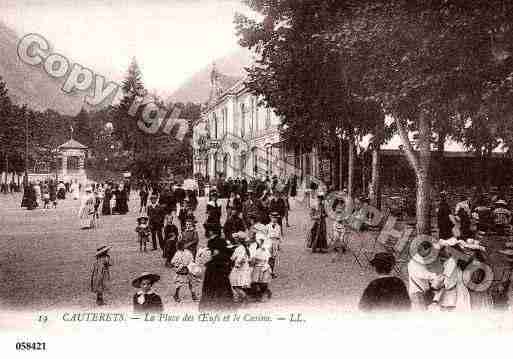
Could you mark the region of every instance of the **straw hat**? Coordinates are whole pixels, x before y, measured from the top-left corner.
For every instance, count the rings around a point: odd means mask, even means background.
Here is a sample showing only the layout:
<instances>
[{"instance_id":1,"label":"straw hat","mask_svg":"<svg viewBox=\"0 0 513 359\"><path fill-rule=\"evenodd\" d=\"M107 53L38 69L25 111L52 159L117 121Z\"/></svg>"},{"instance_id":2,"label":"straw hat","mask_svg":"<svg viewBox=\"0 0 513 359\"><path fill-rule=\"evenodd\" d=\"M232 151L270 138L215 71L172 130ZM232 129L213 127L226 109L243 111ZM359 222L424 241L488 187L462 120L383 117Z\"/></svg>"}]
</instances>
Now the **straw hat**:
<instances>
[{"instance_id":1,"label":"straw hat","mask_svg":"<svg viewBox=\"0 0 513 359\"><path fill-rule=\"evenodd\" d=\"M98 256L96 257L106 254L112 247L110 246L104 246L97 248L97 250L95 256Z\"/></svg>"},{"instance_id":2,"label":"straw hat","mask_svg":"<svg viewBox=\"0 0 513 359\"><path fill-rule=\"evenodd\" d=\"M385 252L379 252L381 253L376 253L373 258L370 262L371 265L375 267L381 265L381 264L385 265L389 265L390 267L394 266L396 262L395 258L391 253Z\"/></svg>"},{"instance_id":3,"label":"straw hat","mask_svg":"<svg viewBox=\"0 0 513 359\"><path fill-rule=\"evenodd\" d=\"M266 234L267 232L267 228L264 224L258 223L254 225L254 229L257 233L258 232Z\"/></svg>"},{"instance_id":4,"label":"straw hat","mask_svg":"<svg viewBox=\"0 0 513 359\"><path fill-rule=\"evenodd\" d=\"M160 280L160 276L159 275L148 272L145 272L140 275L140 276L136 278L132 281L132 285L136 288L140 288L142 280L148 279L150 280L152 284Z\"/></svg>"},{"instance_id":5,"label":"straw hat","mask_svg":"<svg viewBox=\"0 0 513 359\"><path fill-rule=\"evenodd\" d=\"M232 234L232 238L236 239L240 239L243 240L247 238L248 237L246 233L242 231L238 231L240 232L236 232Z\"/></svg>"}]
</instances>

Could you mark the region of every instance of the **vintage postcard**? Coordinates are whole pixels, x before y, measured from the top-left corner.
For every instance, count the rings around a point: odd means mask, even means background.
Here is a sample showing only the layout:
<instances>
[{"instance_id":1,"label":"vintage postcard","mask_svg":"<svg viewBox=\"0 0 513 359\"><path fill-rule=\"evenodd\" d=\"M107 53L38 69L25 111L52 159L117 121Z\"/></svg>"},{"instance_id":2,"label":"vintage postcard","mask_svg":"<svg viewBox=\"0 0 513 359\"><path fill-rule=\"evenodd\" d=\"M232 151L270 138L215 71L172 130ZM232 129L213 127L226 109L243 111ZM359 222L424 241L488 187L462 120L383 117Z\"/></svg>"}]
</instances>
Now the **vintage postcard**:
<instances>
[{"instance_id":1,"label":"vintage postcard","mask_svg":"<svg viewBox=\"0 0 513 359\"><path fill-rule=\"evenodd\" d=\"M502 0L476 1L334 0L0 0L0 352L9 357L46 355L53 358L124 355L225 356L433 356L434 349L449 356L485 356L495 352L513 332L513 2Z\"/></svg>"}]
</instances>

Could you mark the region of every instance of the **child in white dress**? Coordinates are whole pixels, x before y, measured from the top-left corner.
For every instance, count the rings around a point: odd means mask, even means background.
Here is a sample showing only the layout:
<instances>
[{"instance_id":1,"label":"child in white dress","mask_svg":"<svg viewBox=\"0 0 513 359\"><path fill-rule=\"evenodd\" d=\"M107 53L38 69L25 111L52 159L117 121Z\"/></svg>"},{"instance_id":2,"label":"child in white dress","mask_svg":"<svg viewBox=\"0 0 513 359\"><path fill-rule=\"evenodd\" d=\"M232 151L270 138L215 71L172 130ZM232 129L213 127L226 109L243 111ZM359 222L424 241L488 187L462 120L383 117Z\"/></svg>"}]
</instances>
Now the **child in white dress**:
<instances>
[{"instance_id":1,"label":"child in white dress","mask_svg":"<svg viewBox=\"0 0 513 359\"><path fill-rule=\"evenodd\" d=\"M191 293L192 300L197 302L198 298L193 287L193 275L189 272L189 267L194 261L193 255L189 250L184 248L184 243L179 241L177 244L177 250L172 260L171 261L171 265L176 271L175 285L176 287L175 293L173 297L176 302L181 302L180 293L180 289L187 285Z\"/></svg>"},{"instance_id":2,"label":"child in white dress","mask_svg":"<svg viewBox=\"0 0 513 359\"><path fill-rule=\"evenodd\" d=\"M245 301L247 297L246 290L251 286L251 269L249 263L251 254L246 244L242 242L248 240L245 232L237 232L232 235L233 240L238 242L231 258L233 262L233 267L229 277L232 288L234 292L234 301L239 303Z\"/></svg>"},{"instance_id":3,"label":"child in white dress","mask_svg":"<svg viewBox=\"0 0 513 359\"><path fill-rule=\"evenodd\" d=\"M279 223L280 217L279 213L273 212L270 216L271 222L267 226L267 231L268 237L271 242L271 247L269 263L272 273L272 278L275 278L277 275L277 269L279 265L279 253L281 249L282 235L282 231L281 227Z\"/></svg>"},{"instance_id":4,"label":"child in white dress","mask_svg":"<svg viewBox=\"0 0 513 359\"><path fill-rule=\"evenodd\" d=\"M256 248L252 254L251 263L252 261L253 267L251 277L253 293L254 293L258 301L263 301L264 296L266 295L269 300L273 294L268 287L272 277L272 271L269 264L270 254L270 248L266 236L258 232L256 234Z\"/></svg>"}]
</instances>

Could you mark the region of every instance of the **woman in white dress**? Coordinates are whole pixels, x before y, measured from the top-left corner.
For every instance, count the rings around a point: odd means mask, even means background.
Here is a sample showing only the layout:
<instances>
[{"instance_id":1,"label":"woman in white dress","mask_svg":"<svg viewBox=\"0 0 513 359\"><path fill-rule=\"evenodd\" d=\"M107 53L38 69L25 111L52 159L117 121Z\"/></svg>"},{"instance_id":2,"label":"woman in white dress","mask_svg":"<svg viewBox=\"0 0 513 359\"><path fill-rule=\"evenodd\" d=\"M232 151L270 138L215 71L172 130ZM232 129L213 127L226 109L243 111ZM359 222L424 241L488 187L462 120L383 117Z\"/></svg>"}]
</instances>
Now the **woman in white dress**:
<instances>
[{"instance_id":1,"label":"woman in white dress","mask_svg":"<svg viewBox=\"0 0 513 359\"><path fill-rule=\"evenodd\" d=\"M34 186L35 195L38 208L39 207L41 207L42 203L41 188L40 184L36 182Z\"/></svg>"},{"instance_id":2,"label":"woman in white dress","mask_svg":"<svg viewBox=\"0 0 513 359\"><path fill-rule=\"evenodd\" d=\"M79 212L80 226L82 229L86 229L93 228L95 223L94 209L95 199L92 193L92 187L87 187L85 191L86 193L82 200L81 206Z\"/></svg>"},{"instance_id":3,"label":"woman in white dress","mask_svg":"<svg viewBox=\"0 0 513 359\"><path fill-rule=\"evenodd\" d=\"M245 232L237 232L232 235L233 239L239 242L234 251L231 259L233 263L233 267L229 277L232 288L234 292L234 302L244 302L247 297L246 292L251 284L251 269L249 263L251 255L248 246L249 245L248 238ZM245 243L241 243L241 241L245 241Z\"/></svg>"},{"instance_id":4,"label":"woman in white dress","mask_svg":"<svg viewBox=\"0 0 513 359\"><path fill-rule=\"evenodd\" d=\"M459 244L457 239L453 237L448 240L441 240L440 245L445 248L449 255L449 258L443 263L443 286L439 293L435 298L435 302L437 302L442 310L451 311L461 311L465 312L471 310L471 301L469 291L463 280L463 271L459 264L460 257L459 253L463 256L459 248Z\"/></svg>"},{"instance_id":5,"label":"woman in white dress","mask_svg":"<svg viewBox=\"0 0 513 359\"><path fill-rule=\"evenodd\" d=\"M75 200L79 199L80 196L80 192L79 185L76 180L71 184L71 186L72 196L74 200Z\"/></svg>"}]
</instances>

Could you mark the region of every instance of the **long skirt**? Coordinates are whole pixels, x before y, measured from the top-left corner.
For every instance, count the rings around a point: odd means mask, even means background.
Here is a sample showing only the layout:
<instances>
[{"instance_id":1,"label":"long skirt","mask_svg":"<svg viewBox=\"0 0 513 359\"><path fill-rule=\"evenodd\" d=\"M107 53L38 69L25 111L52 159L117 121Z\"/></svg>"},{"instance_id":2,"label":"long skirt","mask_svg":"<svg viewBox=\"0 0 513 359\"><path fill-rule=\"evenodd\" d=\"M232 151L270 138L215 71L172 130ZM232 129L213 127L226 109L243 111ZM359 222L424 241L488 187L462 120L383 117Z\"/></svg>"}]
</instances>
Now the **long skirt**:
<instances>
[{"instance_id":1,"label":"long skirt","mask_svg":"<svg viewBox=\"0 0 513 359\"><path fill-rule=\"evenodd\" d=\"M65 189L63 188L59 189L58 188L57 194L57 198L61 200L64 200L65 198Z\"/></svg>"},{"instance_id":2,"label":"long skirt","mask_svg":"<svg viewBox=\"0 0 513 359\"><path fill-rule=\"evenodd\" d=\"M89 214L87 215L81 216L80 221L80 227L83 228L93 228L95 225L95 218L94 214Z\"/></svg>"},{"instance_id":3,"label":"long skirt","mask_svg":"<svg viewBox=\"0 0 513 359\"><path fill-rule=\"evenodd\" d=\"M319 250L324 250L328 249L327 236L326 227L326 223L325 219L321 219L323 220L315 221L312 227L307 240L307 248L311 248L313 252L314 251Z\"/></svg>"},{"instance_id":4,"label":"long skirt","mask_svg":"<svg viewBox=\"0 0 513 359\"><path fill-rule=\"evenodd\" d=\"M251 281L254 283L268 283L271 281L272 275L271 270L269 267L261 266L254 266L251 275Z\"/></svg>"},{"instance_id":5,"label":"long skirt","mask_svg":"<svg viewBox=\"0 0 513 359\"><path fill-rule=\"evenodd\" d=\"M239 267L233 267L229 277L231 286L234 287L249 288L251 283L251 275L252 271L248 263L245 263Z\"/></svg>"},{"instance_id":6,"label":"long skirt","mask_svg":"<svg viewBox=\"0 0 513 359\"><path fill-rule=\"evenodd\" d=\"M102 209L102 215L111 215L111 197L105 197L103 202Z\"/></svg>"}]
</instances>

